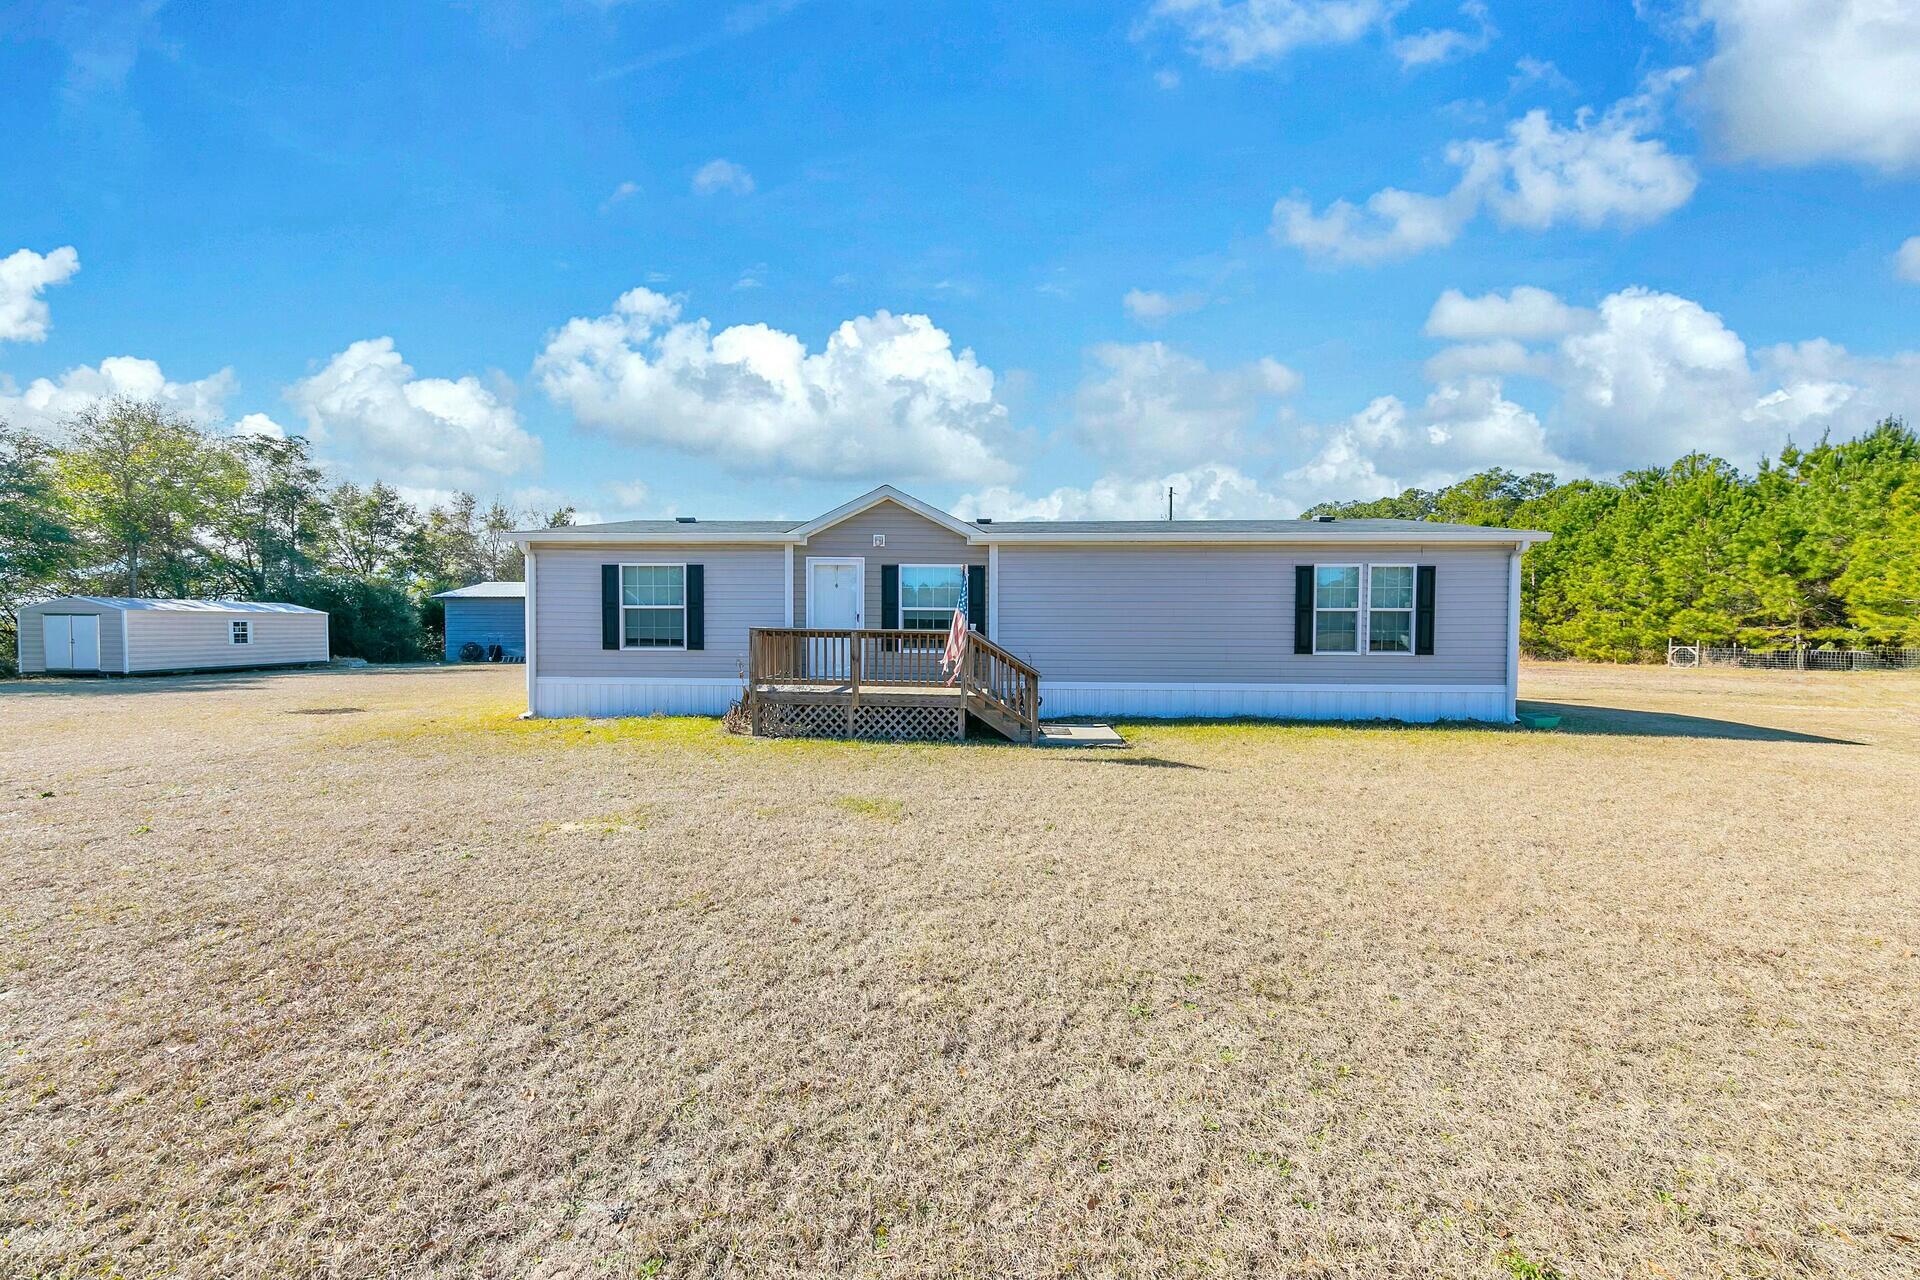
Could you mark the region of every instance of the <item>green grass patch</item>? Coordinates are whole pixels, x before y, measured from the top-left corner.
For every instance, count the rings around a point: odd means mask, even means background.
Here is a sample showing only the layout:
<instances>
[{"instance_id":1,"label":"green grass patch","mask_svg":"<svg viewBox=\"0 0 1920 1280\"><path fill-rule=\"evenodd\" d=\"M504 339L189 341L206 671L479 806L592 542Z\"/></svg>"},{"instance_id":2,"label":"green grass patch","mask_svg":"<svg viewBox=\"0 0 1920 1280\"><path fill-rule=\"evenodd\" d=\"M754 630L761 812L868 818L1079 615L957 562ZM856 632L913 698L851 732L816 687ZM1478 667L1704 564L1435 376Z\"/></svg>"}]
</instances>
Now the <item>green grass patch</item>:
<instances>
[{"instance_id":1,"label":"green grass patch","mask_svg":"<svg viewBox=\"0 0 1920 1280\"><path fill-rule=\"evenodd\" d=\"M1514 1280L1566 1280L1564 1274L1551 1265L1530 1259L1517 1248L1510 1247L1502 1251L1498 1258L1500 1264Z\"/></svg>"},{"instance_id":2,"label":"green grass patch","mask_svg":"<svg viewBox=\"0 0 1920 1280\"><path fill-rule=\"evenodd\" d=\"M675 749L713 753L770 752L788 756L831 755L907 749L901 744L831 739L763 739L727 733L718 717L653 715L595 718L524 718L521 704L514 700L452 710L437 709L423 716L390 714L340 727L326 740L335 746L385 742L404 747L449 748L539 752L580 748Z\"/></svg>"},{"instance_id":3,"label":"green grass patch","mask_svg":"<svg viewBox=\"0 0 1920 1280\"><path fill-rule=\"evenodd\" d=\"M883 821L898 821L904 811L902 802L893 798L857 796L841 796L835 800L836 806L850 813Z\"/></svg>"}]
</instances>

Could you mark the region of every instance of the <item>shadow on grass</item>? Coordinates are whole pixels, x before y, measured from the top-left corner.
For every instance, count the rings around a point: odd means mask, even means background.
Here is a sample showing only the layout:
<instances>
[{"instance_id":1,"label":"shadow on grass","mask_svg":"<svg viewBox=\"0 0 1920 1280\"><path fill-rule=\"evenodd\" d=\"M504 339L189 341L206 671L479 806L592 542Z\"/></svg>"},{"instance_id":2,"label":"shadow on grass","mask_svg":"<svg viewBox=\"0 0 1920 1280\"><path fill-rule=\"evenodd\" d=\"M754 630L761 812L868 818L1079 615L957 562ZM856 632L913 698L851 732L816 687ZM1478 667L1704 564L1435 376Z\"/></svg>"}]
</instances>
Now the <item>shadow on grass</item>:
<instances>
[{"instance_id":1,"label":"shadow on grass","mask_svg":"<svg viewBox=\"0 0 1920 1280\"><path fill-rule=\"evenodd\" d=\"M1085 761L1115 766L1209 771L1206 766L1154 756L1136 756L1119 754L1112 747L1100 750L1089 750L1077 758Z\"/></svg>"},{"instance_id":2,"label":"shadow on grass","mask_svg":"<svg viewBox=\"0 0 1920 1280\"><path fill-rule=\"evenodd\" d=\"M0 696L43 696L94 697L201 690L224 690L260 686L300 675L329 674L368 678L495 669L499 664L446 664L424 662L416 663L372 664L356 667L327 664L291 664L191 672L70 674L66 673L38 674L0 679Z\"/></svg>"},{"instance_id":3,"label":"shadow on grass","mask_svg":"<svg viewBox=\"0 0 1920 1280\"><path fill-rule=\"evenodd\" d=\"M1558 715L1563 719L1553 732L1600 736L1659 737L1838 745L1862 745L1859 741L1677 713L1523 700L1518 704L1522 714Z\"/></svg>"}]
</instances>

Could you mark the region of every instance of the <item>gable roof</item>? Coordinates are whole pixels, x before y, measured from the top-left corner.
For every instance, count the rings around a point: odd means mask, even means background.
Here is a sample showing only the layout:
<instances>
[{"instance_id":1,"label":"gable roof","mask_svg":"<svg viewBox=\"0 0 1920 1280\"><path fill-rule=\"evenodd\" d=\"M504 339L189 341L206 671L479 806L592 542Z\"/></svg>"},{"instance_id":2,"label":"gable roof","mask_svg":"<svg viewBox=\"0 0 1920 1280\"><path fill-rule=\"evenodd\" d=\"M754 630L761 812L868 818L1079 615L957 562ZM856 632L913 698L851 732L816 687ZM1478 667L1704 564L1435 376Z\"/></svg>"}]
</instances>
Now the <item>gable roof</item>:
<instances>
[{"instance_id":1,"label":"gable roof","mask_svg":"<svg viewBox=\"0 0 1920 1280\"><path fill-rule=\"evenodd\" d=\"M1068 543L1469 543L1526 546L1552 537L1544 531L1397 519L1189 520L1164 521L962 520L889 485L882 485L812 520L630 520L543 530L519 530L507 536L517 544L687 543L718 542L800 545L819 532L890 501L975 544Z\"/></svg>"},{"instance_id":2,"label":"gable roof","mask_svg":"<svg viewBox=\"0 0 1920 1280\"><path fill-rule=\"evenodd\" d=\"M796 536L806 538L887 502L893 502L939 526L960 536L976 540L981 531L979 526L962 520L888 485L882 485L865 494L791 530Z\"/></svg>"}]
</instances>

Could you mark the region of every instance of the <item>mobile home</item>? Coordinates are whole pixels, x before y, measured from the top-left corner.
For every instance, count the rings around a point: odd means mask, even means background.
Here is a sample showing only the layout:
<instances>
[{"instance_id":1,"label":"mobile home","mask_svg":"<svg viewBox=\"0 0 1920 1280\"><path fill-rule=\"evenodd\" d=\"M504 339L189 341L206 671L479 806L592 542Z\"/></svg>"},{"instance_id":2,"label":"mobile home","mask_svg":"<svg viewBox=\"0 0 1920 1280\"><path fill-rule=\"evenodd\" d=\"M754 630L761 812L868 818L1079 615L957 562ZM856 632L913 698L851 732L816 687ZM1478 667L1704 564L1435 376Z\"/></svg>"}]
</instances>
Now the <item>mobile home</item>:
<instances>
[{"instance_id":1,"label":"mobile home","mask_svg":"<svg viewBox=\"0 0 1920 1280\"><path fill-rule=\"evenodd\" d=\"M986 514L963 520L886 485L812 520L644 520L516 532L527 559L527 682L529 713L538 716L720 712L741 690L743 673L776 687L852 686L848 725L856 725L862 677L903 686L927 677L900 664L962 609L984 662L981 679L1017 702L1017 716L1220 717L1513 721L1516 706L1521 555L1546 532L1401 520L996 521ZM993 690L967 690L965 707L988 706Z\"/></svg>"}]
</instances>

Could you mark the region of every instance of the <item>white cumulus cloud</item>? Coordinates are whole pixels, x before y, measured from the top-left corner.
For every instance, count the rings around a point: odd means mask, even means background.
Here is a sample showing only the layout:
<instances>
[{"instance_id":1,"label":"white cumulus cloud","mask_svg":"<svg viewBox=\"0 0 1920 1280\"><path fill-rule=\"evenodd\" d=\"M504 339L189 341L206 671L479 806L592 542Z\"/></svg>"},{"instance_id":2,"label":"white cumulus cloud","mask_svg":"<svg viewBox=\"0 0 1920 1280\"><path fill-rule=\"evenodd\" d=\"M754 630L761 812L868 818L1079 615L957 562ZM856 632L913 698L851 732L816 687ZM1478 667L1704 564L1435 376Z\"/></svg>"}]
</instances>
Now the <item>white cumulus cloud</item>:
<instances>
[{"instance_id":1,"label":"white cumulus cloud","mask_svg":"<svg viewBox=\"0 0 1920 1280\"><path fill-rule=\"evenodd\" d=\"M245 415L232 424L231 431L236 436L251 435L284 440L289 434L284 427L266 414L255 412Z\"/></svg>"},{"instance_id":2,"label":"white cumulus cloud","mask_svg":"<svg viewBox=\"0 0 1920 1280\"><path fill-rule=\"evenodd\" d=\"M1063 486L1034 496L1002 485L963 495L954 506L955 511L1002 521L1034 519L1111 519L1156 520L1166 517L1168 488L1174 489L1175 515L1182 519L1247 518L1292 518L1302 509L1289 498L1273 492L1234 465L1208 462L1144 479L1109 473L1085 487Z\"/></svg>"},{"instance_id":3,"label":"white cumulus cloud","mask_svg":"<svg viewBox=\"0 0 1920 1280\"><path fill-rule=\"evenodd\" d=\"M1276 360L1265 358L1237 367L1214 370L1201 361L1158 342L1136 344L1102 343L1090 351L1097 370L1081 385L1076 398L1076 419L1080 436L1090 450L1113 458L1187 459L1233 449L1264 405L1299 388L1300 376Z\"/></svg>"},{"instance_id":4,"label":"white cumulus cloud","mask_svg":"<svg viewBox=\"0 0 1920 1280\"><path fill-rule=\"evenodd\" d=\"M1583 108L1567 127L1539 108L1508 124L1504 137L1451 143L1446 155L1461 173L1453 189L1439 196L1385 188L1358 206L1338 199L1320 213L1300 197L1283 198L1273 207L1273 236L1311 255L1338 262L1366 263L1406 256L1453 242L1471 220L1485 210L1503 224L1537 231L1568 223L1590 228L1611 224L1630 227L1653 221L1686 203L1698 183L1693 165L1649 133L1658 123L1660 104L1687 73L1680 71L1650 77L1643 91L1617 102L1602 114Z\"/></svg>"},{"instance_id":5,"label":"white cumulus cloud","mask_svg":"<svg viewBox=\"0 0 1920 1280\"><path fill-rule=\"evenodd\" d=\"M1567 304L1547 290L1531 286L1518 286L1503 295L1496 291L1472 298L1455 289L1446 290L1435 302L1423 330L1427 336L1458 341L1498 339L1535 340L1562 335L1587 326L1592 314Z\"/></svg>"},{"instance_id":6,"label":"white cumulus cloud","mask_svg":"<svg viewBox=\"0 0 1920 1280\"><path fill-rule=\"evenodd\" d=\"M1920 168L1920 7L1911 0L1697 0L1693 12L1698 21L1711 25L1716 49L1702 69L1699 91L1723 147L1735 157L1790 166L1839 160L1892 173Z\"/></svg>"},{"instance_id":7,"label":"white cumulus cloud","mask_svg":"<svg viewBox=\"0 0 1920 1280\"><path fill-rule=\"evenodd\" d=\"M1193 292L1174 294L1135 288L1127 291L1122 300L1123 308L1132 319L1143 324L1151 324L1178 315L1195 311L1206 305L1207 299L1204 294Z\"/></svg>"},{"instance_id":8,"label":"white cumulus cloud","mask_svg":"<svg viewBox=\"0 0 1920 1280\"><path fill-rule=\"evenodd\" d=\"M62 283L78 271L80 265L76 249L65 245L44 255L23 248L0 260L0 341L41 342L46 338L50 325L49 307L41 295L46 288Z\"/></svg>"},{"instance_id":9,"label":"white cumulus cloud","mask_svg":"<svg viewBox=\"0 0 1920 1280\"><path fill-rule=\"evenodd\" d=\"M1352 43L1382 25L1401 7L1401 0L1156 0L1142 31L1164 24L1179 30L1189 50L1207 65L1225 68L1274 64L1298 48Z\"/></svg>"},{"instance_id":10,"label":"white cumulus cloud","mask_svg":"<svg viewBox=\"0 0 1920 1280\"><path fill-rule=\"evenodd\" d=\"M799 338L763 324L736 325L714 332L707 319L683 320L678 300L638 287L621 296L609 315L571 320L551 335L534 368L545 392L584 424L622 439L709 456L738 471L784 471L818 477L931 478L967 483L1004 480L1013 470L1003 454L1009 433L1008 412L996 397L994 373L925 316L882 311L840 323L819 352L810 352Z\"/></svg>"},{"instance_id":11,"label":"white cumulus cloud","mask_svg":"<svg viewBox=\"0 0 1920 1280\"><path fill-rule=\"evenodd\" d=\"M1920 284L1920 234L1906 239L1894 256L1894 266L1897 277L1906 282Z\"/></svg>"},{"instance_id":12,"label":"white cumulus cloud","mask_svg":"<svg viewBox=\"0 0 1920 1280\"><path fill-rule=\"evenodd\" d=\"M470 375L455 380L417 377L388 337L357 341L333 356L320 371L288 388L287 399L305 418L310 438L355 469L401 484L434 490L481 487L539 463L541 443L523 429L508 395Z\"/></svg>"},{"instance_id":13,"label":"white cumulus cloud","mask_svg":"<svg viewBox=\"0 0 1920 1280\"><path fill-rule=\"evenodd\" d=\"M745 167L723 158L716 158L702 165L693 175L691 186L695 194L706 195L725 193L741 195L750 194L755 188L754 178Z\"/></svg>"},{"instance_id":14,"label":"white cumulus cloud","mask_svg":"<svg viewBox=\"0 0 1920 1280\"><path fill-rule=\"evenodd\" d=\"M1482 342L1462 343L1445 347L1427 360L1423 367L1430 381L1443 382L1474 374L1495 375L1529 374L1539 375L1546 371L1547 360L1514 338L1502 337Z\"/></svg>"},{"instance_id":15,"label":"white cumulus cloud","mask_svg":"<svg viewBox=\"0 0 1920 1280\"><path fill-rule=\"evenodd\" d=\"M1538 415L1506 397L1497 378L1472 377L1435 386L1423 404L1412 408L1393 395L1377 398L1344 422L1327 429L1304 429L1300 444L1318 444L1310 458L1282 474L1281 483L1307 505L1326 500L1375 498L1396 494L1409 487L1439 487L1472 472L1497 466L1523 472L1580 470L1556 452Z\"/></svg>"},{"instance_id":16,"label":"white cumulus cloud","mask_svg":"<svg viewBox=\"0 0 1920 1280\"><path fill-rule=\"evenodd\" d=\"M1478 0L1468 0L1460 8L1461 15L1474 24L1474 30L1454 28L1428 29L1394 40L1393 51L1403 67L1410 69L1443 63L1484 51L1498 35L1485 5Z\"/></svg>"},{"instance_id":17,"label":"white cumulus cloud","mask_svg":"<svg viewBox=\"0 0 1920 1280\"><path fill-rule=\"evenodd\" d=\"M1438 352L1426 365L1430 375L1443 379L1471 374L1523 373L1542 380L1556 397L1546 422L1553 451L1596 474L1662 462L1701 449L1749 466L1790 439L1807 441L1826 431L1848 437L1920 399L1920 353L1862 358L1820 338L1753 352L1723 318L1690 298L1640 287L1617 290L1591 309L1569 305L1548 291L1523 287L1472 299L1450 290L1438 300L1426 326L1429 336L1467 340Z\"/></svg>"},{"instance_id":18,"label":"white cumulus cloud","mask_svg":"<svg viewBox=\"0 0 1920 1280\"><path fill-rule=\"evenodd\" d=\"M96 366L77 366L53 378L37 378L21 389L0 375L0 419L45 433L55 433L68 417L98 400L118 398L152 401L204 424L216 424L224 418L225 403L239 385L232 369L223 369L202 379L184 382L169 379L155 361L139 357L119 356L105 358Z\"/></svg>"}]
</instances>

